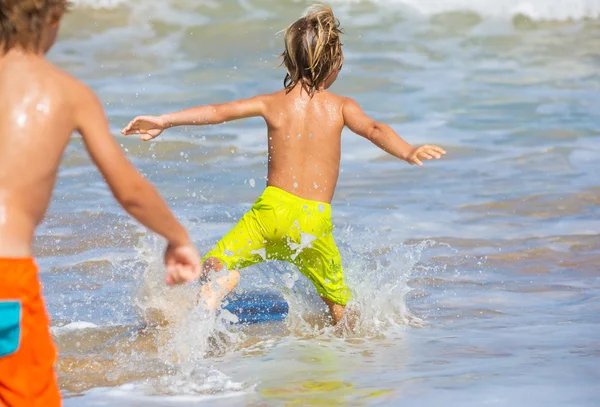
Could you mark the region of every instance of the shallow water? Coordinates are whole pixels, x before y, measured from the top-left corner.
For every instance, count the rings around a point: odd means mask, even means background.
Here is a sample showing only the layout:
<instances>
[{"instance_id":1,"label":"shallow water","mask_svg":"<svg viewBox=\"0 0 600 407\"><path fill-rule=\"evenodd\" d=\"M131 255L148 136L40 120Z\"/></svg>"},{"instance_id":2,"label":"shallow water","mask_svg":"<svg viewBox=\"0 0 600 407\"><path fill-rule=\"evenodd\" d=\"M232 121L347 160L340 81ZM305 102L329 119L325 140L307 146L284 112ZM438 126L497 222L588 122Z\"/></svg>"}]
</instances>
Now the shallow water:
<instances>
[{"instance_id":1,"label":"shallow water","mask_svg":"<svg viewBox=\"0 0 600 407\"><path fill-rule=\"evenodd\" d=\"M35 244L60 356L58 371L66 406L210 405L214 406L453 405L598 406L600 374L600 188L596 158L600 151L600 43L597 1L484 1L386 1L358 2L338 0L332 3L344 29L345 68L332 90L353 97L375 118L390 124L411 143L440 143L449 153L444 159L416 169L393 159L349 132L344 134L341 177L333 205L334 222L348 281L360 313L357 332L340 337L320 317L322 306L311 287L292 267L279 263L244 270L241 287L216 319L191 306L198 286L165 289L159 255L163 244L124 215L92 166L78 137L74 137L65 156L52 206ZM162 112L274 91L281 86L283 71L276 68L283 38L277 33L297 17L308 3L296 1L79 1L64 22L61 37L49 58L93 87L104 102L115 134L136 114ZM156 184L188 228L203 253L226 232L260 194L266 173L266 129L259 119L211 127L171 129L152 144L117 136L134 163Z\"/></svg>"}]
</instances>

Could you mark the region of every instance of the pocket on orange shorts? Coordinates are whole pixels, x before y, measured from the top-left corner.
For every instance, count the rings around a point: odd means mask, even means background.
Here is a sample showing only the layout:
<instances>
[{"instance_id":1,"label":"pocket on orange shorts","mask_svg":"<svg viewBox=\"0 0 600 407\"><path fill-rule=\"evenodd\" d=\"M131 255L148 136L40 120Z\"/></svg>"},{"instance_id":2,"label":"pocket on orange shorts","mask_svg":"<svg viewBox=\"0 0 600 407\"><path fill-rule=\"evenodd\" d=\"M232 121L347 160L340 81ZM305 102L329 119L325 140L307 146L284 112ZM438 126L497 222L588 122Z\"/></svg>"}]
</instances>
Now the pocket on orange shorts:
<instances>
[{"instance_id":1,"label":"pocket on orange shorts","mask_svg":"<svg viewBox=\"0 0 600 407\"><path fill-rule=\"evenodd\" d=\"M16 352L19 348L21 336L21 323L22 307L20 301L0 301L0 357L4 357Z\"/></svg>"}]
</instances>

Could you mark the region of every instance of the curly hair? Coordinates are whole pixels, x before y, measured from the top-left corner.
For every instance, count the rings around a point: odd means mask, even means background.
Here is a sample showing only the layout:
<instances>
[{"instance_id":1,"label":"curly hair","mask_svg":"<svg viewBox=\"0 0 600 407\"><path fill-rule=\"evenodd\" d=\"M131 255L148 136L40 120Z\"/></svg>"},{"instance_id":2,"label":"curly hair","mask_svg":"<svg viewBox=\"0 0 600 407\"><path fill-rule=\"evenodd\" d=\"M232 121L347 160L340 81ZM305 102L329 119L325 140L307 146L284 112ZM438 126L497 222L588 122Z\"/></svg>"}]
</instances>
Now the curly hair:
<instances>
[{"instance_id":1,"label":"curly hair","mask_svg":"<svg viewBox=\"0 0 600 407\"><path fill-rule=\"evenodd\" d=\"M43 28L48 22L57 21L70 3L66 0L0 0L0 45L5 52L14 47L19 46L29 50L33 49L35 50L39 49L42 38Z\"/></svg>"},{"instance_id":2,"label":"curly hair","mask_svg":"<svg viewBox=\"0 0 600 407\"><path fill-rule=\"evenodd\" d=\"M308 8L303 16L287 28L284 35L285 50L281 55L287 72L284 82L285 92L290 92L299 81L305 86L311 96L322 86L325 81L336 69L340 69L343 63L342 44L340 38L341 31L339 21L335 17L331 8L325 5L317 4Z\"/></svg>"}]
</instances>

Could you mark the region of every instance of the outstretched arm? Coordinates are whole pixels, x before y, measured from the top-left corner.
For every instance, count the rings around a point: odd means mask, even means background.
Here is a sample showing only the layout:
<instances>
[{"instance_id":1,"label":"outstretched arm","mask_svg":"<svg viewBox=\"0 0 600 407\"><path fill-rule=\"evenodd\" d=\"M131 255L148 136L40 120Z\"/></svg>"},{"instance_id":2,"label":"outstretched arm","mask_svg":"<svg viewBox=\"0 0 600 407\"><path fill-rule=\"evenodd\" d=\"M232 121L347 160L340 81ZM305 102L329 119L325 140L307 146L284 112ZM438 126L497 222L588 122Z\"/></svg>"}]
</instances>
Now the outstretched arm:
<instances>
[{"instance_id":1,"label":"outstretched arm","mask_svg":"<svg viewBox=\"0 0 600 407\"><path fill-rule=\"evenodd\" d=\"M107 121L102 106L96 97L88 88L81 85L81 89L77 94L77 102L75 114L77 129L82 136L87 149L92 159L105 179L116 199L128 213L145 226L167 239L168 247L165 256L165 263L167 271L167 284L179 283L196 279L200 273L200 260L197 252L190 240L187 232L182 225L178 222L154 187L145 179L139 173L126 157L114 138L110 133Z\"/></svg>"},{"instance_id":2,"label":"outstretched arm","mask_svg":"<svg viewBox=\"0 0 600 407\"><path fill-rule=\"evenodd\" d=\"M349 98L346 98L342 108L342 112L345 124L351 131L367 139L384 151L411 164L423 165L421 160L439 159L447 153L443 149L437 146L425 145L415 148L400 137L392 128L385 124L377 122L365 114L357 102Z\"/></svg>"},{"instance_id":3,"label":"outstretched arm","mask_svg":"<svg viewBox=\"0 0 600 407\"><path fill-rule=\"evenodd\" d=\"M170 127L186 125L201 125L218 124L229 121L250 117L263 116L263 97L257 96L252 98L233 101L228 103L195 107L172 113L165 114L160 116L140 116L135 118L123 129L122 133L126 135L136 134L140 134L141 139L146 141L154 138L162 133L162 131Z\"/></svg>"}]
</instances>

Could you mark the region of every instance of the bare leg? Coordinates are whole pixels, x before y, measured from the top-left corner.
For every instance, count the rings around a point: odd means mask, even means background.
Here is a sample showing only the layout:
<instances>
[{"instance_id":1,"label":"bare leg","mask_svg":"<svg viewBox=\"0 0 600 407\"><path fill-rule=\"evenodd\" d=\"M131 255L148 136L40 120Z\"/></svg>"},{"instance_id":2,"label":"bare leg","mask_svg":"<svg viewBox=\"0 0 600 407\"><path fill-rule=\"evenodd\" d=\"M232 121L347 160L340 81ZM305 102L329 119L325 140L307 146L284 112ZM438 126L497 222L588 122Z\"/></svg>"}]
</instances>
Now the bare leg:
<instances>
[{"instance_id":1,"label":"bare leg","mask_svg":"<svg viewBox=\"0 0 600 407\"><path fill-rule=\"evenodd\" d=\"M200 296L205 302L209 309L213 311L217 309L221 302L238 284L240 280L240 273L236 270L228 270L228 275L217 277L214 282L209 281L201 287ZM215 258L208 258L203 265L203 273L206 278L210 272L217 273L222 270L224 266L222 262Z\"/></svg>"},{"instance_id":2,"label":"bare leg","mask_svg":"<svg viewBox=\"0 0 600 407\"><path fill-rule=\"evenodd\" d=\"M327 305L328 306L335 325L337 325L343 317L345 309L345 306L338 304L335 303L327 299L322 297L323 300Z\"/></svg>"}]
</instances>

